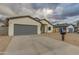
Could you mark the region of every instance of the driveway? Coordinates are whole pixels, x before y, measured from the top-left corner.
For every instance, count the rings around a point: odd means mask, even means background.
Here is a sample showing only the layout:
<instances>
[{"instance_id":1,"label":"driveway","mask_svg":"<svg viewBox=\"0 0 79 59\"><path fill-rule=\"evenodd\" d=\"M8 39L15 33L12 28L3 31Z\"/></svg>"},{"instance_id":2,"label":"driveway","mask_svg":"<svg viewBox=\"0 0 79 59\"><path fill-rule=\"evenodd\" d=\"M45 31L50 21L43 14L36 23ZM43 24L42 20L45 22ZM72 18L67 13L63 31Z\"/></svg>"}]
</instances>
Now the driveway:
<instances>
[{"instance_id":1,"label":"driveway","mask_svg":"<svg viewBox=\"0 0 79 59\"><path fill-rule=\"evenodd\" d=\"M12 37L12 39L6 50L4 54L13 55L72 55L77 54L75 55L79 54L79 47L72 45L69 44L61 41L50 38L42 35L32 35L30 36L18 36Z\"/></svg>"}]
</instances>

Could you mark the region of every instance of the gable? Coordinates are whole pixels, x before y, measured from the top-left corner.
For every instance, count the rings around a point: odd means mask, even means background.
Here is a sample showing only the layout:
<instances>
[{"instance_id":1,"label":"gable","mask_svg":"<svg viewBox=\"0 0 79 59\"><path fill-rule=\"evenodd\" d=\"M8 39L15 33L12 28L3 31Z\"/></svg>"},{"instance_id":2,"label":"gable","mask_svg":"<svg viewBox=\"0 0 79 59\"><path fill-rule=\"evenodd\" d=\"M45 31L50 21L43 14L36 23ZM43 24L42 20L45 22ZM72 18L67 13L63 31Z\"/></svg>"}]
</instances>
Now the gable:
<instances>
[{"instance_id":1,"label":"gable","mask_svg":"<svg viewBox=\"0 0 79 59\"><path fill-rule=\"evenodd\" d=\"M44 24L49 24L53 26L53 24L48 21L49 20L43 19L40 21Z\"/></svg>"},{"instance_id":2,"label":"gable","mask_svg":"<svg viewBox=\"0 0 79 59\"><path fill-rule=\"evenodd\" d=\"M49 23L44 20L39 21L43 24L47 24Z\"/></svg>"},{"instance_id":3,"label":"gable","mask_svg":"<svg viewBox=\"0 0 79 59\"><path fill-rule=\"evenodd\" d=\"M75 28L71 25L66 28Z\"/></svg>"},{"instance_id":4,"label":"gable","mask_svg":"<svg viewBox=\"0 0 79 59\"><path fill-rule=\"evenodd\" d=\"M22 22L23 23L27 22L26 23L32 22L31 23L35 22L33 23L40 23L41 25L41 22L32 17L27 15L28 16L19 16L6 18L7 20L7 25L9 21L14 21L16 24L16 22L21 23Z\"/></svg>"},{"instance_id":5,"label":"gable","mask_svg":"<svg viewBox=\"0 0 79 59\"><path fill-rule=\"evenodd\" d=\"M10 20L8 21L13 23L16 24L22 24L33 25L37 25L35 24L39 25L40 23L30 18L26 17L27 18L18 18Z\"/></svg>"}]
</instances>

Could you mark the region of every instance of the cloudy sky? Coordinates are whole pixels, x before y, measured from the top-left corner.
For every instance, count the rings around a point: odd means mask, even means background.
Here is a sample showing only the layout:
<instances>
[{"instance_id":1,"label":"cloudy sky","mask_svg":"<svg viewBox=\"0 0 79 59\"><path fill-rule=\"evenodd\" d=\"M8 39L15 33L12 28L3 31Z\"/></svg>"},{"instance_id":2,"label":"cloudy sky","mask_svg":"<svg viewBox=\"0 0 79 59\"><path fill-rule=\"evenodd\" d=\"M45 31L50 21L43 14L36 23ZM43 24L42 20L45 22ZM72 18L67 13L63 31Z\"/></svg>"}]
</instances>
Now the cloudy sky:
<instances>
[{"instance_id":1,"label":"cloudy sky","mask_svg":"<svg viewBox=\"0 0 79 59\"><path fill-rule=\"evenodd\" d=\"M55 22L59 21L57 22L64 20L62 21L67 22L71 23L77 20L79 20L79 4L77 3L31 3L27 4L29 3L24 4L23 2L23 4L19 3L18 4L12 3L13 4L9 3L10 4L7 3L5 4L0 4L0 14L2 15L9 16L13 15L11 16L18 15L30 15L34 17L45 18L49 19L51 21L57 21Z\"/></svg>"}]
</instances>

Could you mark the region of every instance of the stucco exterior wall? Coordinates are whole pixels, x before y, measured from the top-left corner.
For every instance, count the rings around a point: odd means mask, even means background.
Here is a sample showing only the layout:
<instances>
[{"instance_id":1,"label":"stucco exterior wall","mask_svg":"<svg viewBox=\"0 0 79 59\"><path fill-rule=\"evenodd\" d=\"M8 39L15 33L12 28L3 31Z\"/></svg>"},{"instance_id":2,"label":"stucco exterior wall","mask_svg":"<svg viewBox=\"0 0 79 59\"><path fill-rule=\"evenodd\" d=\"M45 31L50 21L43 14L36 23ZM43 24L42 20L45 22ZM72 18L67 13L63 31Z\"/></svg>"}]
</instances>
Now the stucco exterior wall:
<instances>
[{"instance_id":1,"label":"stucco exterior wall","mask_svg":"<svg viewBox=\"0 0 79 59\"><path fill-rule=\"evenodd\" d=\"M66 30L68 33L69 31L70 27L71 28L73 33L74 31L74 27L71 25L67 27Z\"/></svg>"},{"instance_id":2,"label":"stucco exterior wall","mask_svg":"<svg viewBox=\"0 0 79 59\"><path fill-rule=\"evenodd\" d=\"M20 24L33 25L37 25L37 34L40 34L41 32L40 27L41 29L41 24L38 22L30 18L17 18L19 19L15 19L9 20L9 26L8 35L10 36L14 36L14 24Z\"/></svg>"},{"instance_id":3,"label":"stucco exterior wall","mask_svg":"<svg viewBox=\"0 0 79 59\"><path fill-rule=\"evenodd\" d=\"M48 27L51 27L51 30L48 30L48 34L49 33L53 32L53 26L49 24L48 23Z\"/></svg>"},{"instance_id":4,"label":"stucco exterior wall","mask_svg":"<svg viewBox=\"0 0 79 59\"><path fill-rule=\"evenodd\" d=\"M53 32L53 25L50 24L46 21L44 20L40 21L44 24L48 24L47 25L45 29L46 32L47 30L47 33ZM51 30L48 30L48 27L51 27Z\"/></svg>"}]
</instances>

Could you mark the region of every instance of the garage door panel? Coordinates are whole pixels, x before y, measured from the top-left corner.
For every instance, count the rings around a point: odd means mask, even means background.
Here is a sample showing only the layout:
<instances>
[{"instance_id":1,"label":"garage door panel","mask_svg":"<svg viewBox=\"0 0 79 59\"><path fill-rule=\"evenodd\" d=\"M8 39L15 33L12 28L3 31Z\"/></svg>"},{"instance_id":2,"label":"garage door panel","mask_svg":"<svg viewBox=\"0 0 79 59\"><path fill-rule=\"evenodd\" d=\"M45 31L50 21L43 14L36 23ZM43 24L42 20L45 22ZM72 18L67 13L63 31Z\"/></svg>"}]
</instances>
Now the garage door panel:
<instances>
[{"instance_id":1,"label":"garage door panel","mask_svg":"<svg viewBox=\"0 0 79 59\"><path fill-rule=\"evenodd\" d=\"M21 25L15 24L14 27L14 35L26 35L37 34L37 26L33 25Z\"/></svg>"}]
</instances>

